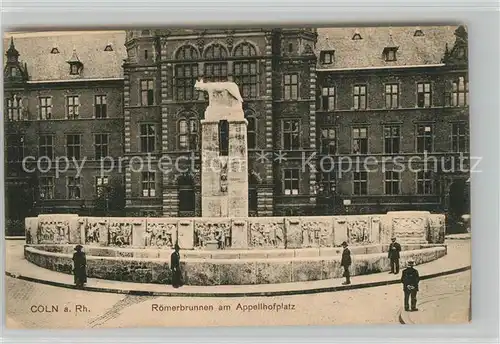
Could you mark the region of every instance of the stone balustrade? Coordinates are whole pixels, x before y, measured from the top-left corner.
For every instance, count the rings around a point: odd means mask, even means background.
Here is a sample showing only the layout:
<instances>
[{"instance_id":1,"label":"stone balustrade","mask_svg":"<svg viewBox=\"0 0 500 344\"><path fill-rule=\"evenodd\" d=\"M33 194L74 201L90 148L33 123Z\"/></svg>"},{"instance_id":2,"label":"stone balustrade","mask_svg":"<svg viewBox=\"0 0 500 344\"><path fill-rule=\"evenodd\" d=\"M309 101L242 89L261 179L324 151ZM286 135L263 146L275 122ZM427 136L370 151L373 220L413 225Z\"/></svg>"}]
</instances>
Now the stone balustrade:
<instances>
[{"instance_id":1,"label":"stone balustrade","mask_svg":"<svg viewBox=\"0 0 500 344\"><path fill-rule=\"evenodd\" d=\"M416 244L431 243L436 244L444 242L445 228L445 217L441 214L432 214L428 212L390 212L386 214L364 215L293 217L200 218L101 217L84 217L68 214L47 214L25 219L27 244L80 244L89 246L104 246L154 248L163 248L170 249L177 242L182 249L207 249L223 235L225 246L234 249L282 249L335 247L347 240L352 246L389 243L392 236L396 236L400 243Z\"/></svg>"}]
</instances>

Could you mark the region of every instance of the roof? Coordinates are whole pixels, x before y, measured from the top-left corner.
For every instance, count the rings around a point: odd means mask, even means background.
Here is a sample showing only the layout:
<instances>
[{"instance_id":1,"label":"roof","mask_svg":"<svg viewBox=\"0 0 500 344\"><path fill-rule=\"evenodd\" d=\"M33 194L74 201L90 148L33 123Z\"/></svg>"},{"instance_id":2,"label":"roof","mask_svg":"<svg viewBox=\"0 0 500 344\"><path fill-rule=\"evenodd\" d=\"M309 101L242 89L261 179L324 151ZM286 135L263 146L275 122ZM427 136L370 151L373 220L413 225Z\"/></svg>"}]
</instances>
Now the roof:
<instances>
[{"instance_id":1,"label":"roof","mask_svg":"<svg viewBox=\"0 0 500 344\"><path fill-rule=\"evenodd\" d=\"M61 32L6 33L3 40L4 54L13 37L15 48L20 54L19 58L22 63L26 63L30 81L55 81L77 79L111 79L123 77L122 60L126 58L125 41L125 31L59 31ZM68 62L76 58L84 65L81 75L70 75L70 66ZM109 43L112 47L112 51L104 51ZM59 53L50 53L55 47Z\"/></svg>"},{"instance_id":2,"label":"roof","mask_svg":"<svg viewBox=\"0 0 500 344\"><path fill-rule=\"evenodd\" d=\"M357 69L379 67L435 65L441 63L448 42L450 49L455 41L455 32L457 26L413 26L409 27L372 27L350 28L318 28L318 38L315 51L319 58L321 51L335 51L333 64L323 64L318 58L318 69ZM383 54L384 48L397 47L397 61L386 62ZM352 40L355 33L359 33L362 39L358 40ZM423 32L423 36L414 36L417 29Z\"/></svg>"}]
</instances>

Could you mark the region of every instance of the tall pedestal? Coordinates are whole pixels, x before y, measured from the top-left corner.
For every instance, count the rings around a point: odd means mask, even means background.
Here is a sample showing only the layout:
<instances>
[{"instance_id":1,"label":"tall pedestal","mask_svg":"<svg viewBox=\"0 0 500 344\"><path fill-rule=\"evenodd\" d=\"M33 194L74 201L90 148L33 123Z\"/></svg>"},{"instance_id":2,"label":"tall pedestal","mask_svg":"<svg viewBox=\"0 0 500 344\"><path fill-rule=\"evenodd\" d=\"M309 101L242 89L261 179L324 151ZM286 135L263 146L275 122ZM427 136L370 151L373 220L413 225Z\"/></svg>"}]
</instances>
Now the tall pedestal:
<instances>
[{"instance_id":1,"label":"tall pedestal","mask_svg":"<svg viewBox=\"0 0 500 344\"><path fill-rule=\"evenodd\" d=\"M208 107L205 116L205 120L201 121L202 136L201 189L202 217L248 217L248 165L247 142L247 122L244 118L242 109L234 108L218 112L217 107Z\"/></svg>"}]
</instances>

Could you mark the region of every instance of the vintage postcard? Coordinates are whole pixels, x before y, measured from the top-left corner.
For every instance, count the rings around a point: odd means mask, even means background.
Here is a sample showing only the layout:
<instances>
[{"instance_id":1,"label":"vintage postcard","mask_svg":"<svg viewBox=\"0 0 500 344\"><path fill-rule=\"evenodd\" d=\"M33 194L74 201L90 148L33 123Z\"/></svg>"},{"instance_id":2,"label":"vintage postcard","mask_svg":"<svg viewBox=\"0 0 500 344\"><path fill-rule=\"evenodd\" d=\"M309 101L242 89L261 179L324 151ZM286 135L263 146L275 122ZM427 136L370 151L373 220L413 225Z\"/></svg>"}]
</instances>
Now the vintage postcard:
<instances>
[{"instance_id":1,"label":"vintage postcard","mask_svg":"<svg viewBox=\"0 0 500 344\"><path fill-rule=\"evenodd\" d=\"M125 328L130 327L388 324L442 324L470 322L470 173L480 163L469 156L468 34L465 25L438 26L257 28L169 28L103 31L12 32L4 33L4 140L6 223L6 326L15 329Z\"/></svg>"}]
</instances>

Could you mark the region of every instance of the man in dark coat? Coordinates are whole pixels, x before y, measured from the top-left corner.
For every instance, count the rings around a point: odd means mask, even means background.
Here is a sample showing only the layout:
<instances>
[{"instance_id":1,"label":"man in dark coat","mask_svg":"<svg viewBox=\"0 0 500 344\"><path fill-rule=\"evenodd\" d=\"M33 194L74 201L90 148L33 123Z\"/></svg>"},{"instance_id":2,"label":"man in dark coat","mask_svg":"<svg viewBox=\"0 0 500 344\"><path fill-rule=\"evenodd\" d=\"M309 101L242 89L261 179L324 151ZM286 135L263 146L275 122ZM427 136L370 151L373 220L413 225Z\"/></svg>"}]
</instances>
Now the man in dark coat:
<instances>
[{"instance_id":1,"label":"man in dark coat","mask_svg":"<svg viewBox=\"0 0 500 344\"><path fill-rule=\"evenodd\" d=\"M399 267L400 269L399 261L400 257L401 245L400 244L396 242L396 238L392 236L392 241L390 245L389 246L388 253L388 257L390 261L391 270L390 273L399 274Z\"/></svg>"},{"instance_id":2,"label":"man in dark coat","mask_svg":"<svg viewBox=\"0 0 500 344\"><path fill-rule=\"evenodd\" d=\"M180 267L180 256L179 252L180 248L178 244L176 243L174 247L174 251L171 255L171 259L172 279L172 286L175 288L182 286L182 275Z\"/></svg>"},{"instance_id":3,"label":"man in dark coat","mask_svg":"<svg viewBox=\"0 0 500 344\"><path fill-rule=\"evenodd\" d=\"M87 281L86 270L86 255L82 250L84 246L78 245L74 248L75 252L72 259L73 260L73 264L74 282L77 288L82 288Z\"/></svg>"},{"instance_id":4,"label":"man in dark coat","mask_svg":"<svg viewBox=\"0 0 500 344\"><path fill-rule=\"evenodd\" d=\"M418 271L414 267L414 261L409 259L407 268L403 270L402 275L401 281L403 285L404 295L404 301L405 311L419 311L416 307L417 300L416 296L419 289L419 275ZM411 297L411 309L409 306L409 300Z\"/></svg>"},{"instance_id":5,"label":"man in dark coat","mask_svg":"<svg viewBox=\"0 0 500 344\"><path fill-rule=\"evenodd\" d=\"M346 282L342 283L344 285L348 285L351 283L350 280L350 273L349 268L352 262L350 252L347 242L343 241L342 246L344 249L342 253L341 265L344 269L344 274L342 275L346 278Z\"/></svg>"}]
</instances>

